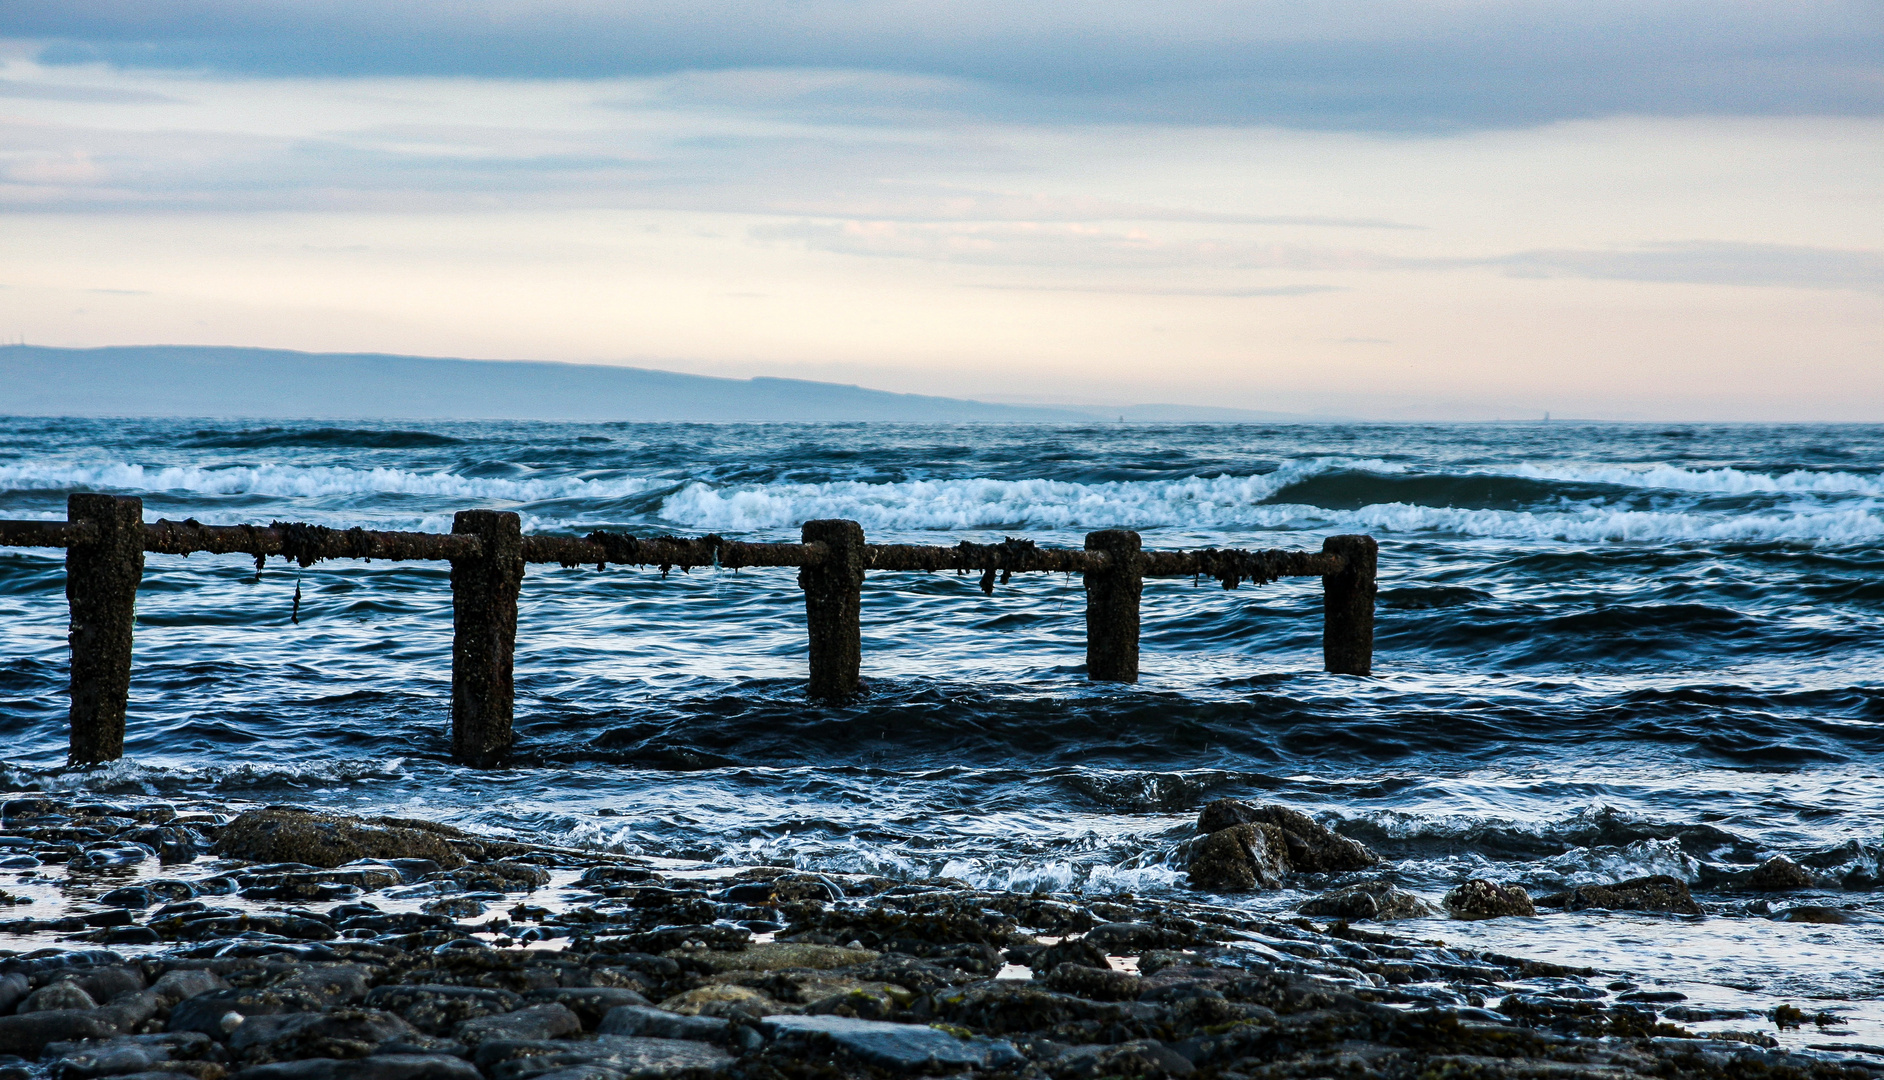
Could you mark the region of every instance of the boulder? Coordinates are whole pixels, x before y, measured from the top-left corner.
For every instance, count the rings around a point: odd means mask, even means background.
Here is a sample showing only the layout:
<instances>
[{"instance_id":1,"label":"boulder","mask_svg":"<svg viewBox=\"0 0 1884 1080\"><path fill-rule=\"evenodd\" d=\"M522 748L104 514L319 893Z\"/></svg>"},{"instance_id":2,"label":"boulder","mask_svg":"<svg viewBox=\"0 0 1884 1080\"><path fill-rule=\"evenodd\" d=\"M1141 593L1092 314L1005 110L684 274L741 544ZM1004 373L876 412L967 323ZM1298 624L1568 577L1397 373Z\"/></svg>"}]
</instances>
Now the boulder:
<instances>
[{"instance_id":1,"label":"boulder","mask_svg":"<svg viewBox=\"0 0 1884 1080\"><path fill-rule=\"evenodd\" d=\"M1668 913L1698 916L1704 913L1699 904L1694 901L1685 882L1668 875L1651 875L1606 885L1587 885L1542 897L1537 903L1570 911L1601 909Z\"/></svg>"},{"instance_id":2,"label":"boulder","mask_svg":"<svg viewBox=\"0 0 1884 1080\"><path fill-rule=\"evenodd\" d=\"M1334 832L1300 811L1274 804L1255 806L1232 799L1219 799L1205 807L1199 817L1198 832L1207 835L1240 825L1270 825L1279 830L1283 855L1289 869L1298 872L1345 872L1363 869L1380 863L1380 858L1363 844Z\"/></svg>"},{"instance_id":3,"label":"boulder","mask_svg":"<svg viewBox=\"0 0 1884 1080\"><path fill-rule=\"evenodd\" d=\"M580 1033L582 1025L576 1014L561 1004L547 1003L523 1007L512 1012L469 1019L457 1025L452 1037L473 1048L488 1039L531 1040L546 1040L562 1038Z\"/></svg>"},{"instance_id":4,"label":"boulder","mask_svg":"<svg viewBox=\"0 0 1884 1080\"><path fill-rule=\"evenodd\" d=\"M1144 1039L1112 1045L1088 1045L1072 1047L1051 1062L1054 1073L1069 1080L1104 1077L1130 1077L1189 1076L1196 1070L1191 1061L1158 1040Z\"/></svg>"},{"instance_id":5,"label":"boulder","mask_svg":"<svg viewBox=\"0 0 1884 1080\"><path fill-rule=\"evenodd\" d=\"M316 1058L267 1064L247 1068L233 1074L232 1080L484 1080L476 1068L460 1058L442 1055L414 1055L399 1054L370 1056L354 1059Z\"/></svg>"},{"instance_id":6,"label":"boulder","mask_svg":"<svg viewBox=\"0 0 1884 1080\"><path fill-rule=\"evenodd\" d=\"M561 1075L564 1070L606 1070L616 1075L644 1077L681 1073L718 1071L731 1064L733 1059L725 1050L699 1042L669 1039L614 1036L603 1036L590 1043L569 1043L566 1049L517 1057L486 1066L485 1073L493 1080L529 1080L534 1077ZM599 1071L571 1075L600 1076Z\"/></svg>"},{"instance_id":7,"label":"boulder","mask_svg":"<svg viewBox=\"0 0 1884 1080\"><path fill-rule=\"evenodd\" d=\"M846 967L876 960L881 954L873 950L829 945L793 942L774 942L747 947L738 951L690 952L685 954L696 963L716 973L730 971L770 971L791 968L825 969Z\"/></svg>"},{"instance_id":8,"label":"boulder","mask_svg":"<svg viewBox=\"0 0 1884 1080\"><path fill-rule=\"evenodd\" d=\"M1111 967L1106 952L1091 941L1085 938L1062 941L1042 949L1032 957L1028 965L1038 972L1048 972L1064 963L1103 969Z\"/></svg>"},{"instance_id":9,"label":"boulder","mask_svg":"<svg viewBox=\"0 0 1884 1080\"><path fill-rule=\"evenodd\" d=\"M252 1017L236 1028L227 1045L249 1060L259 1062L316 1058L358 1058L368 1056L385 1043L405 1041L418 1034L407 1022L392 1014L374 1010L338 1009L328 1013L306 1012Z\"/></svg>"},{"instance_id":10,"label":"boulder","mask_svg":"<svg viewBox=\"0 0 1884 1080\"><path fill-rule=\"evenodd\" d=\"M21 1015L51 1010L91 1010L97 1007L97 1001L82 988L70 982L54 982L31 993L18 1007L17 1012Z\"/></svg>"},{"instance_id":11,"label":"boulder","mask_svg":"<svg viewBox=\"0 0 1884 1080\"><path fill-rule=\"evenodd\" d=\"M1530 896L1520 885L1501 885L1482 879L1472 879L1448 892L1444 899L1444 905L1453 918L1471 920L1515 916L1534 916L1536 912Z\"/></svg>"},{"instance_id":12,"label":"boulder","mask_svg":"<svg viewBox=\"0 0 1884 1080\"><path fill-rule=\"evenodd\" d=\"M1811 888L1813 883L1810 874L1797 863L1782 855L1776 855L1756 868L1748 878L1747 888L1758 891L1790 891Z\"/></svg>"},{"instance_id":13,"label":"boulder","mask_svg":"<svg viewBox=\"0 0 1884 1080\"><path fill-rule=\"evenodd\" d=\"M1256 889L1274 889L1280 887L1282 875L1289 871L1280 830L1271 825L1243 824L1225 828L1209 834L1195 848L1187 869L1191 885L1198 888L1225 891L1246 891Z\"/></svg>"},{"instance_id":14,"label":"boulder","mask_svg":"<svg viewBox=\"0 0 1884 1080\"><path fill-rule=\"evenodd\" d=\"M760 1029L777 1043L807 1043L834 1047L868 1065L898 1073L932 1068L1011 1069L1026 1065L1026 1061L1009 1041L976 1036L963 1037L927 1025L891 1023L835 1016L800 1016L778 1015L763 1018Z\"/></svg>"},{"instance_id":15,"label":"boulder","mask_svg":"<svg viewBox=\"0 0 1884 1080\"><path fill-rule=\"evenodd\" d=\"M170 1032L196 1031L219 1040L225 1040L249 1017L288 1013L318 1011L319 1002L304 994L251 989L227 989L198 994L177 1003L171 1009L167 1027Z\"/></svg>"},{"instance_id":16,"label":"boulder","mask_svg":"<svg viewBox=\"0 0 1884 1080\"><path fill-rule=\"evenodd\" d=\"M1142 981L1139 976L1109 968L1102 969L1073 963L1064 963L1046 972L1044 982L1050 989L1097 1001L1123 1001L1136 1000L1142 989Z\"/></svg>"},{"instance_id":17,"label":"boulder","mask_svg":"<svg viewBox=\"0 0 1884 1080\"><path fill-rule=\"evenodd\" d=\"M1357 885L1315 897L1299 906L1297 910L1304 915L1352 920L1388 921L1436 916L1441 913L1436 907L1416 895L1384 882L1372 882Z\"/></svg>"},{"instance_id":18,"label":"boulder","mask_svg":"<svg viewBox=\"0 0 1884 1080\"><path fill-rule=\"evenodd\" d=\"M389 825L351 817L283 808L269 808L243 813L223 829L212 852L218 855L263 863L291 862L329 869L362 859L426 859L448 868L462 867L467 861L447 839L448 832Z\"/></svg>"},{"instance_id":19,"label":"boulder","mask_svg":"<svg viewBox=\"0 0 1884 1080\"><path fill-rule=\"evenodd\" d=\"M30 1059L38 1058L47 1044L88 1039L106 1039L118 1034L118 1029L95 1009L76 1010L49 1010L19 1015L0 1017L0 1054L8 1054Z\"/></svg>"},{"instance_id":20,"label":"boulder","mask_svg":"<svg viewBox=\"0 0 1884 1080\"><path fill-rule=\"evenodd\" d=\"M163 1008L172 1008L182 1001L214 991L231 989L226 981L212 971L200 969L173 969L162 976L150 988L156 994Z\"/></svg>"},{"instance_id":21,"label":"boulder","mask_svg":"<svg viewBox=\"0 0 1884 1080\"><path fill-rule=\"evenodd\" d=\"M568 1008L577 1016L585 1030L594 1030L614 1008L626 1006L650 1006L651 1002L635 990L622 987L597 986L593 987L553 987L531 991L524 996L530 1003L556 1003Z\"/></svg>"},{"instance_id":22,"label":"boulder","mask_svg":"<svg viewBox=\"0 0 1884 1080\"><path fill-rule=\"evenodd\" d=\"M15 972L0 976L0 1014L11 1014L17 1005L31 993L31 984L25 975Z\"/></svg>"},{"instance_id":23,"label":"boulder","mask_svg":"<svg viewBox=\"0 0 1884 1080\"><path fill-rule=\"evenodd\" d=\"M728 1020L715 1017L679 1014L656 1008L639 1006L621 1006L610 1010L596 1030L599 1035L607 1035L672 1039L719 1043L726 1041L732 1024Z\"/></svg>"},{"instance_id":24,"label":"boulder","mask_svg":"<svg viewBox=\"0 0 1884 1080\"><path fill-rule=\"evenodd\" d=\"M420 1030L431 1035L446 1035L465 1020L511 1012L522 1004L522 998L511 992L493 988L444 985L391 985L374 988L365 998L366 1007L396 1012Z\"/></svg>"}]
</instances>

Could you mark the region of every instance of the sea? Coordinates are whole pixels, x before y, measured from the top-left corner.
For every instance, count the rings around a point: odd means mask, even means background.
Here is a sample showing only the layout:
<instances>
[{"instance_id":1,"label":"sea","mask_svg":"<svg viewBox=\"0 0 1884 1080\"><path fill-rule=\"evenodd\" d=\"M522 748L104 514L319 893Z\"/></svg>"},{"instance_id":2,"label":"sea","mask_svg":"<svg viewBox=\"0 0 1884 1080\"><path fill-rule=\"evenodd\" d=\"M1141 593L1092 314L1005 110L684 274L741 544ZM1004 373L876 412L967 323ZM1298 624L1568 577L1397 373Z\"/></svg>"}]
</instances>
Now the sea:
<instances>
[{"instance_id":1,"label":"sea","mask_svg":"<svg viewBox=\"0 0 1884 1080\"><path fill-rule=\"evenodd\" d=\"M62 519L70 491L140 494L148 517L446 531L461 508L514 509L528 531L796 540L806 519L854 518L873 542L1079 544L1092 529L1135 528L1148 548L1319 548L1325 535L1367 532L1381 547L1373 677L1322 672L1319 580L1298 578L1228 591L1208 579L1145 582L1140 683L1092 684L1084 675L1083 583L1074 575L1021 574L984 596L976 575L873 572L863 586L863 697L840 707L807 703L803 599L791 569L530 568L523 584L516 661L518 747L504 767L480 772L448 761L452 597L444 564L334 561L303 568L239 556L149 556L139 596L126 759L98 769L66 769L66 612L60 552L0 548L0 789L382 812L697 866L771 864L1007 889L1193 897L1177 853L1205 803L1224 796L1298 807L1382 853L1382 875L1431 900L1472 876L1521 884L1534 895L1653 873L1685 879L1706 917L1590 911L1475 922L1437 918L1394 924L1393 932L1576 965L1751 1020L1783 1002L1828 1015L1790 1040L1884 1041L1884 426L1626 424L978 425L268 421L13 418L0 424L0 518ZM1776 853L1808 867L1817 884L1805 894L1749 895L1734 883ZM1339 880L1215 900L1280 915Z\"/></svg>"}]
</instances>

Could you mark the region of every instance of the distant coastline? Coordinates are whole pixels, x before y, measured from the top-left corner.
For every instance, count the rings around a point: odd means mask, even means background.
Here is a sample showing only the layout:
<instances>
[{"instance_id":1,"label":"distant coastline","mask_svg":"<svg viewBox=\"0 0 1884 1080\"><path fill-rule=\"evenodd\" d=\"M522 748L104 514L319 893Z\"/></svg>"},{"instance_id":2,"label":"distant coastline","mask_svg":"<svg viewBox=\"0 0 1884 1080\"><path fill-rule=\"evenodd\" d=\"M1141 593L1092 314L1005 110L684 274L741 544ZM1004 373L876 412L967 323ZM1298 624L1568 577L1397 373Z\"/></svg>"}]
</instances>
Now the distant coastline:
<instances>
[{"instance_id":1,"label":"distant coastline","mask_svg":"<svg viewBox=\"0 0 1884 1080\"><path fill-rule=\"evenodd\" d=\"M1338 421L1340 417L1168 404L1098 407L1017 405L883 391L843 384L780 378L731 379L623 366L362 354L310 353L276 349L172 345L79 349L0 344L0 414L47 416L215 416L263 419L467 419L711 422L889 422L1088 423L1107 420L1137 422L1306 423Z\"/></svg>"}]
</instances>

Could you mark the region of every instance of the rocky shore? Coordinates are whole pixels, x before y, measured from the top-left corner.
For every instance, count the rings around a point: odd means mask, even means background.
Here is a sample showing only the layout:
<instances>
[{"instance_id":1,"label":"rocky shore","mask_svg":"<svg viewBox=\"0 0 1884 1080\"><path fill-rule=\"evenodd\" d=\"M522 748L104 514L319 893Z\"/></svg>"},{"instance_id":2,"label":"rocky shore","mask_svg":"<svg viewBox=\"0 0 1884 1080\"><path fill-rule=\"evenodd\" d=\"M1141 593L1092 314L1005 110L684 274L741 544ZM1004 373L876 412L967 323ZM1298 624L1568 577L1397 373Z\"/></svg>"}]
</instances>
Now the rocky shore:
<instances>
[{"instance_id":1,"label":"rocky shore","mask_svg":"<svg viewBox=\"0 0 1884 1080\"><path fill-rule=\"evenodd\" d=\"M17 797L0 805L0 868L20 881L0 901L23 901L57 869L64 899L0 906L0 1080L130 1077L151 1080L618 1080L643 1076L814 1077L970 1074L1079 1080L1102 1077L1884 1077L1884 1054L1781 1051L1769 1033L1815 1020L1800 1009L1745 1017L1744 1029L1699 1035L1685 1025L1711 1018L1612 976L1391 933L1395 919L1436 916L1439 906L1381 880L1322 892L1291 918L1267 918L1200 900L983 891L949 880L918 883L763 866L703 869L476 836L425 821L354 818L284 807L243 810ZM1209 806L1183 856L1200 890L1262 889L1294 876L1365 870L1380 861L1370 850L1292 810L1224 801ZM1695 902L1675 878L1643 878L1538 898L1500 882L1467 881L1441 902L1454 919L1597 907L1680 913ZM1761 880L1788 888L1787 866L1766 866Z\"/></svg>"}]
</instances>

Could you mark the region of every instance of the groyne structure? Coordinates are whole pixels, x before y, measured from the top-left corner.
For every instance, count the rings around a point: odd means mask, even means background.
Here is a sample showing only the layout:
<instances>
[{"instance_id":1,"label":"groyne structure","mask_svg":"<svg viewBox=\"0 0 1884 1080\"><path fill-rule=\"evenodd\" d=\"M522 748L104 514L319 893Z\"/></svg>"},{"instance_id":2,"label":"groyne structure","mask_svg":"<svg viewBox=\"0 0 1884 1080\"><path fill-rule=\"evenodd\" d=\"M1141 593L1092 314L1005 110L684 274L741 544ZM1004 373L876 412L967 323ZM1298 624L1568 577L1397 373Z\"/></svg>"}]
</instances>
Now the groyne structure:
<instances>
[{"instance_id":1,"label":"groyne structure","mask_svg":"<svg viewBox=\"0 0 1884 1080\"><path fill-rule=\"evenodd\" d=\"M603 531L580 537L523 534L517 514L483 509L458 512L451 534L340 529L297 523L214 526L192 520L145 522L140 498L72 493L66 521L0 521L0 546L64 548L71 619L70 760L78 765L122 757L131 668L135 598L146 554L185 555L195 552L251 555L259 568L272 555L306 566L325 559L448 560L454 603L452 746L455 759L476 766L494 765L512 745L513 669L519 590L527 564L658 566L664 573L673 568L796 567L807 607L810 698L843 702L861 689L861 586L867 571L979 571L985 593L1018 572L1081 573L1087 594L1087 672L1092 680L1136 682L1139 672L1140 598L1145 577L1209 577L1229 588L1286 577L1320 576L1324 587L1324 666L1329 673L1371 674L1377 549L1371 536L1329 536L1320 552L1226 550L1144 551L1137 532L1112 530L1089 533L1083 549L1043 548L1025 540L946 546L868 544L857 521L821 520L804 523L801 543L747 543L714 536L642 538Z\"/></svg>"}]
</instances>

